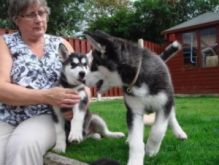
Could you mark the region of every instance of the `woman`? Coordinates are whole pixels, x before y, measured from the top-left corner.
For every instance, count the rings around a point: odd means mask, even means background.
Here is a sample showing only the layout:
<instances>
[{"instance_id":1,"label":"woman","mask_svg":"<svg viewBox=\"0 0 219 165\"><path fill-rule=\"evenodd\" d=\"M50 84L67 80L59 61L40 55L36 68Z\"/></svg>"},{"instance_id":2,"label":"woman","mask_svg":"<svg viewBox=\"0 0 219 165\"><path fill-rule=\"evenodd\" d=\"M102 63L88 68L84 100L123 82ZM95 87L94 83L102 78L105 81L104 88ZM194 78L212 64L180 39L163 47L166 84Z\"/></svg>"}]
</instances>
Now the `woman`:
<instances>
[{"instance_id":1,"label":"woman","mask_svg":"<svg viewBox=\"0 0 219 165\"><path fill-rule=\"evenodd\" d=\"M48 17L50 11L45 0L10 0L9 5L9 16L11 20L18 28L18 32L12 34L4 35L0 38L0 125L0 165L43 165L43 156L48 150L54 146L55 142L55 136L54 125L50 115L52 110L50 106L71 107L80 100L80 97L70 89L65 89L57 86L61 68L62 66L59 60L58 53L58 46L61 42L68 48L69 52L74 52L71 46L67 41L62 38L53 36L46 34ZM67 120L71 118L73 114L64 114ZM87 89L88 94L90 95L89 89Z\"/></svg>"}]
</instances>

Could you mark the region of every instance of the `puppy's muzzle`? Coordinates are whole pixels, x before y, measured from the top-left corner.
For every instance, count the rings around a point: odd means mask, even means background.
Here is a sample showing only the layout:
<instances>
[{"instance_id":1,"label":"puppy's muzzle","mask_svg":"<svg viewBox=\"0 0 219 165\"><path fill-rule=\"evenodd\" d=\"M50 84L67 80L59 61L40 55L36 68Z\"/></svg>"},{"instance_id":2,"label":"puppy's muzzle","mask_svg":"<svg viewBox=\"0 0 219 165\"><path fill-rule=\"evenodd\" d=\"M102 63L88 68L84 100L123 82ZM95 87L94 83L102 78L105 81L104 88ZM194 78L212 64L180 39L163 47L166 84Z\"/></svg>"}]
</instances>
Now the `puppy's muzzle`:
<instances>
[{"instance_id":1,"label":"puppy's muzzle","mask_svg":"<svg viewBox=\"0 0 219 165\"><path fill-rule=\"evenodd\" d=\"M85 83L85 77L86 73L82 71L80 72L79 73L79 81L82 81L80 82Z\"/></svg>"}]
</instances>

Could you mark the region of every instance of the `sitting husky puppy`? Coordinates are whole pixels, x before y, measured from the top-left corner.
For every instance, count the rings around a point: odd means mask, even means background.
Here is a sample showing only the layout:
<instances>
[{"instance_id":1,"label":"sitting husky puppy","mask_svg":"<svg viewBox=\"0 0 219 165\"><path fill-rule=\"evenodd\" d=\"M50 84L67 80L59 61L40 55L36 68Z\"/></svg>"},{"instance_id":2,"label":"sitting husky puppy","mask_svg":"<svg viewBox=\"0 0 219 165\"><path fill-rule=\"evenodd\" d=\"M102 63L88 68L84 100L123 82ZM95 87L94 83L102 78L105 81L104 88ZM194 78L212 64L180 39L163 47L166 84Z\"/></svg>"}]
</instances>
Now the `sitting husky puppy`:
<instances>
[{"instance_id":1,"label":"sitting husky puppy","mask_svg":"<svg viewBox=\"0 0 219 165\"><path fill-rule=\"evenodd\" d=\"M120 138L126 136L121 132L111 132L108 128L104 120L100 116L93 114L87 110L88 98L87 94L85 90L85 85L81 82L84 82L86 74L89 72L89 63L86 55L79 54L77 53L73 53L69 55L66 48L62 43L59 47L60 57L62 58L63 68L61 74L60 82L61 86L67 88L71 88L78 92L81 98L80 102L70 109L60 109L54 106L55 113L54 118L57 137L56 140L56 144L53 150L59 152L65 152L66 146L66 141L64 127L64 120L62 116L61 111L69 111L69 110L73 111L73 117L70 124L70 132L68 136L68 141L71 142L75 141L80 143L84 138L88 137L92 137L98 139L102 137L100 136L107 137L116 138Z\"/></svg>"},{"instance_id":2,"label":"sitting husky puppy","mask_svg":"<svg viewBox=\"0 0 219 165\"><path fill-rule=\"evenodd\" d=\"M164 61L167 60L180 49L180 44L176 42L163 52L160 57L154 53L147 49L139 48L137 45L120 38L114 37L100 31L92 33L85 32L86 37L92 45L93 49L92 53L91 53L93 60L90 73L86 77L86 85L91 86L96 86L100 92L104 92L110 88L115 86L123 88L124 100L127 110L127 122L129 131L128 135L129 153L128 165L143 165L144 155L153 156L157 154L159 150L168 125L172 128L175 136L180 139L187 139L187 136L180 126L175 116L174 99L174 93L170 75L167 67ZM144 113L150 113L154 111L156 115L145 149L143 140L144 132L144 124L143 119Z\"/></svg>"}]
</instances>

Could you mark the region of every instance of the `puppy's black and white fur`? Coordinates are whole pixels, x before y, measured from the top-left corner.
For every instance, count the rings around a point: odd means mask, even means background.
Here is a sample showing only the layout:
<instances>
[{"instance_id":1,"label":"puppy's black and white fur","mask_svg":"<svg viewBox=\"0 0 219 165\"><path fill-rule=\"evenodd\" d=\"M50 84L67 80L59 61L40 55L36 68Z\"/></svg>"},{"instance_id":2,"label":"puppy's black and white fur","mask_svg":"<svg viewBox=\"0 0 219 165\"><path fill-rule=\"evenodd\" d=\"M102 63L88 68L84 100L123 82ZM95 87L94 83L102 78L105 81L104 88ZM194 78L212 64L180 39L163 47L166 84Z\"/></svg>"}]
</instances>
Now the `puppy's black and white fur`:
<instances>
[{"instance_id":1,"label":"puppy's black and white fur","mask_svg":"<svg viewBox=\"0 0 219 165\"><path fill-rule=\"evenodd\" d=\"M123 39L111 36L101 31L97 31L93 33L86 32L86 37L94 48L90 54L93 58L93 62L91 67L91 71L86 77L86 85L91 86L96 86L100 92L104 92L110 88L116 86L123 87L124 100L127 110L127 122L129 131L128 135L129 153L128 165L143 165L144 155L153 156L157 154L159 150L168 125L171 127L175 136L180 139L187 139L187 136L180 126L175 116L174 95L173 87L168 69L164 61L167 60L180 49L180 44L177 42L171 45L159 56L147 49L140 48L136 45ZM144 128L143 117L144 113L150 113L155 112L156 114L155 121L152 128L144 150L144 140L143 142Z\"/></svg>"},{"instance_id":2,"label":"puppy's black and white fur","mask_svg":"<svg viewBox=\"0 0 219 165\"><path fill-rule=\"evenodd\" d=\"M91 137L98 139L102 137L120 138L126 136L121 132L111 132L108 128L104 120L99 116L88 111L87 107L89 99L85 90L85 85L81 82L84 82L86 74L90 71L88 58L85 55L77 53L72 53L69 55L66 47L62 44L60 44L59 51L62 59L63 67L61 74L60 83L62 87L74 89L80 96L81 98L80 102L73 107L69 109L64 109L60 110L58 107L54 107L56 117L54 118L57 138L55 147L52 149L58 152L65 152L66 146L66 141L65 143L66 138L64 130L64 120L61 111L73 111L73 117L70 124L70 132L68 136L68 142L81 142L84 138Z\"/></svg>"}]
</instances>

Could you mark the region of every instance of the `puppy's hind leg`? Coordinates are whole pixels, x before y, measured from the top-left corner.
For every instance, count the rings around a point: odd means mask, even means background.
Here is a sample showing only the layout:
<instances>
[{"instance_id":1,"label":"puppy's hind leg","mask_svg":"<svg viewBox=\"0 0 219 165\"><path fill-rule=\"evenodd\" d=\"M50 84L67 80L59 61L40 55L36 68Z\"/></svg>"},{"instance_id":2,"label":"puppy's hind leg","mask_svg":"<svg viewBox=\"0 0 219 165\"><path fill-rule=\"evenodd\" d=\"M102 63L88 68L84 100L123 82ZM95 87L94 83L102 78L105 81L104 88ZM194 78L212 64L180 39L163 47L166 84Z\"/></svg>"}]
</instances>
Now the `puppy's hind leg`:
<instances>
[{"instance_id":1,"label":"puppy's hind leg","mask_svg":"<svg viewBox=\"0 0 219 165\"><path fill-rule=\"evenodd\" d=\"M175 111L175 109L173 105L170 115L169 120L169 126L171 127L174 134L178 139L182 139L183 140L187 139L187 135L183 130L179 124L176 118Z\"/></svg>"},{"instance_id":2,"label":"puppy's hind leg","mask_svg":"<svg viewBox=\"0 0 219 165\"><path fill-rule=\"evenodd\" d=\"M100 116L96 115L93 114L91 123L94 125L95 125L97 132L98 133L104 137L117 138L121 138L125 136L125 134L121 132L113 132L109 130L106 123L105 122Z\"/></svg>"},{"instance_id":3,"label":"puppy's hind leg","mask_svg":"<svg viewBox=\"0 0 219 165\"><path fill-rule=\"evenodd\" d=\"M56 152L63 153L65 152L66 148L66 137L64 127L64 119L59 109L58 108L54 108L54 109L56 113L57 114L53 114L56 115L56 121L54 121L55 123L56 139L56 143L52 150Z\"/></svg>"},{"instance_id":4,"label":"puppy's hind leg","mask_svg":"<svg viewBox=\"0 0 219 165\"><path fill-rule=\"evenodd\" d=\"M66 139L65 132L63 127L60 123L56 123L55 125L56 137L56 143L52 150L56 152L63 153L65 153L66 147Z\"/></svg>"},{"instance_id":5,"label":"puppy's hind leg","mask_svg":"<svg viewBox=\"0 0 219 165\"><path fill-rule=\"evenodd\" d=\"M168 116L166 116L164 111L163 110L159 110L161 111L156 112L156 117L155 122L151 129L150 135L147 141L146 146L146 150L145 148L146 155L148 155L150 157L155 156L159 151L161 144L162 141L165 135L167 129L168 123Z\"/></svg>"}]
</instances>

